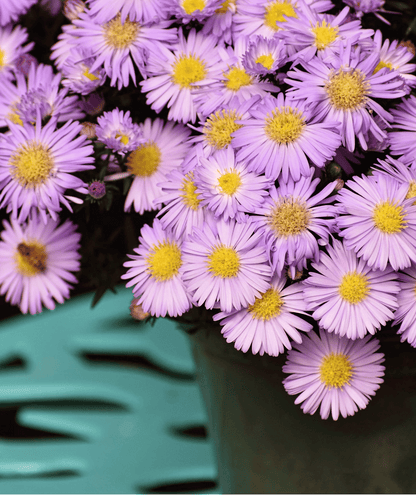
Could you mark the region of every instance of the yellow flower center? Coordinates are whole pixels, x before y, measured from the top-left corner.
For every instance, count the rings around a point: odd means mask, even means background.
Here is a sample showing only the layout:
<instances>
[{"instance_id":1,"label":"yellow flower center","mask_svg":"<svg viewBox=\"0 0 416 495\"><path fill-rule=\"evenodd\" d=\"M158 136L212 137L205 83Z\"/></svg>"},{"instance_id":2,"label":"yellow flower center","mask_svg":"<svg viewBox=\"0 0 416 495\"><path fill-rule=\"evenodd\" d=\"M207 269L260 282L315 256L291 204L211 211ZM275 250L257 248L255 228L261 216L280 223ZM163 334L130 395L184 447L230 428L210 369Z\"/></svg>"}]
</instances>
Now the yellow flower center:
<instances>
[{"instance_id":1,"label":"yellow flower center","mask_svg":"<svg viewBox=\"0 0 416 495\"><path fill-rule=\"evenodd\" d=\"M369 88L369 83L365 80L365 76L361 71L357 70L345 71L341 70L331 75L329 81L326 83L325 88L331 103L336 109L345 110L354 110L364 105L366 100L366 95Z\"/></svg>"},{"instance_id":2,"label":"yellow flower center","mask_svg":"<svg viewBox=\"0 0 416 495\"><path fill-rule=\"evenodd\" d=\"M9 162L12 167L12 174L22 187L34 187L43 183L48 179L53 168L54 162L49 150L42 144L33 141L21 145L11 157Z\"/></svg>"},{"instance_id":3,"label":"yellow flower center","mask_svg":"<svg viewBox=\"0 0 416 495\"><path fill-rule=\"evenodd\" d=\"M223 278L230 278L234 277L238 274L240 266L240 260L238 254L233 248L221 245L221 246L214 248L211 253L208 257L209 262L208 265L208 270L212 272L214 276L217 276Z\"/></svg>"},{"instance_id":4,"label":"yellow flower center","mask_svg":"<svg viewBox=\"0 0 416 495\"><path fill-rule=\"evenodd\" d=\"M416 181L413 181L409 182L409 188L406 197L406 199L408 199L416 197ZM416 204L416 201L412 203L413 205Z\"/></svg>"},{"instance_id":5,"label":"yellow flower center","mask_svg":"<svg viewBox=\"0 0 416 495\"><path fill-rule=\"evenodd\" d=\"M351 272L344 275L342 279L341 283L339 287L339 293L342 298L343 299L351 304L356 304L363 301L366 297L369 291L368 284L368 278L364 275L360 273L355 272Z\"/></svg>"},{"instance_id":6,"label":"yellow flower center","mask_svg":"<svg viewBox=\"0 0 416 495\"><path fill-rule=\"evenodd\" d=\"M218 178L218 183L219 187L223 193L230 196L236 193L236 192L242 183L239 172L234 169L229 170L231 171L225 173Z\"/></svg>"},{"instance_id":7,"label":"yellow flower center","mask_svg":"<svg viewBox=\"0 0 416 495\"><path fill-rule=\"evenodd\" d=\"M182 54L173 64L173 74L172 78L174 83L178 85L182 88L190 88L193 83L203 80L206 76L207 72L205 63L198 58L192 55L186 55Z\"/></svg>"},{"instance_id":8,"label":"yellow flower center","mask_svg":"<svg viewBox=\"0 0 416 495\"><path fill-rule=\"evenodd\" d=\"M374 210L373 215L373 219L375 224L378 229L385 233L390 234L396 233L401 231L405 227L406 223L404 220L403 207L394 204L388 201L377 204Z\"/></svg>"},{"instance_id":9,"label":"yellow flower center","mask_svg":"<svg viewBox=\"0 0 416 495\"><path fill-rule=\"evenodd\" d=\"M273 57L271 53L263 55L262 55L256 58L255 62L260 64L265 68L268 70L270 70L271 69L274 62L274 61Z\"/></svg>"},{"instance_id":10,"label":"yellow flower center","mask_svg":"<svg viewBox=\"0 0 416 495\"><path fill-rule=\"evenodd\" d=\"M333 27L324 20L320 24L318 21L314 28L311 30L315 37L315 44L318 50L321 50L325 48L338 38L338 27Z\"/></svg>"},{"instance_id":11,"label":"yellow flower center","mask_svg":"<svg viewBox=\"0 0 416 495\"><path fill-rule=\"evenodd\" d=\"M248 74L242 68L236 67L232 67L228 72L224 74L226 80L224 83L227 88L233 91L238 91L241 87L251 85L253 78Z\"/></svg>"},{"instance_id":12,"label":"yellow flower center","mask_svg":"<svg viewBox=\"0 0 416 495\"><path fill-rule=\"evenodd\" d=\"M288 107L282 107L279 109L272 110L272 118L268 114L265 120L266 123L265 130L266 135L272 140L279 144L286 144L294 141L299 138L305 125L303 115L296 108Z\"/></svg>"},{"instance_id":13,"label":"yellow flower center","mask_svg":"<svg viewBox=\"0 0 416 495\"><path fill-rule=\"evenodd\" d=\"M231 5L235 5L236 1L237 0L226 0L222 2L221 6L217 9L216 8L215 14L225 14L229 9Z\"/></svg>"},{"instance_id":14,"label":"yellow flower center","mask_svg":"<svg viewBox=\"0 0 416 495\"><path fill-rule=\"evenodd\" d=\"M197 10L202 11L205 7L205 1L203 0L183 0L182 3L182 7L185 11L187 14L191 14L195 11Z\"/></svg>"},{"instance_id":15,"label":"yellow flower center","mask_svg":"<svg viewBox=\"0 0 416 495\"><path fill-rule=\"evenodd\" d=\"M89 80L94 81L99 79L98 77L91 73L90 73L88 68L85 68L85 72L84 70L83 75L89 79Z\"/></svg>"},{"instance_id":16,"label":"yellow flower center","mask_svg":"<svg viewBox=\"0 0 416 495\"><path fill-rule=\"evenodd\" d=\"M16 108L16 104L15 104L10 107L12 109L11 110L6 116L6 118L12 121L14 123L23 126L23 122Z\"/></svg>"},{"instance_id":17,"label":"yellow flower center","mask_svg":"<svg viewBox=\"0 0 416 495\"><path fill-rule=\"evenodd\" d=\"M373 74L377 73L380 70L386 67L390 69L393 69L393 65L391 63L387 62L385 62L381 60L375 68L373 72Z\"/></svg>"},{"instance_id":18,"label":"yellow flower center","mask_svg":"<svg viewBox=\"0 0 416 495\"><path fill-rule=\"evenodd\" d=\"M130 21L127 17L123 25L121 21L121 16L119 13L116 17L104 25L104 37L107 45L114 49L123 49L128 47L136 40L139 29L139 23Z\"/></svg>"},{"instance_id":19,"label":"yellow flower center","mask_svg":"<svg viewBox=\"0 0 416 495\"><path fill-rule=\"evenodd\" d=\"M254 304L248 306L248 312L251 313L253 318L267 321L277 316L281 313L281 309L283 305L283 301L278 292L272 288L270 288L260 297L255 300Z\"/></svg>"},{"instance_id":20,"label":"yellow flower center","mask_svg":"<svg viewBox=\"0 0 416 495\"><path fill-rule=\"evenodd\" d=\"M204 125L203 131L206 141L214 148L221 149L229 145L232 140L231 134L243 126L235 122L243 117L236 115L235 110L221 110L211 114L207 119Z\"/></svg>"},{"instance_id":21,"label":"yellow flower center","mask_svg":"<svg viewBox=\"0 0 416 495\"><path fill-rule=\"evenodd\" d=\"M291 17L298 17L290 0L285 0L283 1L278 1L270 2L265 8L266 10L264 18L266 20L264 21L267 26L276 31L280 29L276 24L276 22L286 22L284 16Z\"/></svg>"},{"instance_id":22,"label":"yellow flower center","mask_svg":"<svg viewBox=\"0 0 416 495\"><path fill-rule=\"evenodd\" d=\"M331 388L333 387L340 388L346 384L348 384L353 374L353 366L347 355L339 353L333 353L333 352L322 359L320 370L320 376L321 380L327 387Z\"/></svg>"},{"instance_id":23,"label":"yellow flower center","mask_svg":"<svg viewBox=\"0 0 416 495\"><path fill-rule=\"evenodd\" d=\"M129 137L126 135L120 132L118 132L117 134L116 132L115 138L120 140L121 143L126 146L129 142Z\"/></svg>"},{"instance_id":24,"label":"yellow flower center","mask_svg":"<svg viewBox=\"0 0 416 495\"><path fill-rule=\"evenodd\" d=\"M146 260L150 272L152 277L159 281L164 281L169 280L178 274L182 262L180 249L176 243L172 241L163 241L153 246Z\"/></svg>"},{"instance_id":25,"label":"yellow flower center","mask_svg":"<svg viewBox=\"0 0 416 495\"><path fill-rule=\"evenodd\" d=\"M140 177L148 177L155 173L159 166L161 161L161 152L158 146L152 142L148 142L141 145L130 154L126 161L127 169L133 174Z\"/></svg>"},{"instance_id":26,"label":"yellow flower center","mask_svg":"<svg viewBox=\"0 0 416 495\"><path fill-rule=\"evenodd\" d=\"M297 235L305 231L308 225L310 217L310 213L305 203L301 203L298 199L290 197L291 198L283 198L280 202L276 204L274 208L268 217L268 222L270 226L278 236L288 237Z\"/></svg>"},{"instance_id":27,"label":"yellow flower center","mask_svg":"<svg viewBox=\"0 0 416 495\"><path fill-rule=\"evenodd\" d=\"M193 172L189 172L184 178L182 182L182 186L181 191L184 193L181 196L184 204L189 208L194 210L198 209L200 202L199 196L196 192L197 187L194 183L193 176Z\"/></svg>"},{"instance_id":28,"label":"yellow flower center","mask_svg":"<svg viewBox=\"0 0 416 495\"><path fill-rule=\"evenodd\" d=\"M46 271L47 265L47 254L45 246L35 241L31 241L33 242L21 243L17 246L17 251L15 257L15 259L19 273L24 276L30 277Z\"/></svg>"},{"instance_id":29,"label":"yellow flower center","mask_svg":"<svg viewBox=\"0 0 416 495\"><path fill-rule=\"evenodd\" d=\"M0 68L4 67L6 64L6 54L4 50L0 48Z\"/></svg>"}]
</instances>

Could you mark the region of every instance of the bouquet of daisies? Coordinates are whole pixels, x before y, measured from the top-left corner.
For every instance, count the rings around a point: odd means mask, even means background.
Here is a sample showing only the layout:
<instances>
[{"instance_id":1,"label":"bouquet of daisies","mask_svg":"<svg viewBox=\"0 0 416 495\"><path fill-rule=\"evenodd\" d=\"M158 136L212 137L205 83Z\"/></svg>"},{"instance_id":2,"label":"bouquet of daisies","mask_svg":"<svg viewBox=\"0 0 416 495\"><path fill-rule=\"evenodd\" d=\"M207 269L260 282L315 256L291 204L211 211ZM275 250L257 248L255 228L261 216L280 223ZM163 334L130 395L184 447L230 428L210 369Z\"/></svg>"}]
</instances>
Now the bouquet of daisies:
<instances>
[{"instance_id":1,"label":"bouquet of daisies","mask_svg":"<svg viewBox=\"0 0 416 495\"><path fill-rule=\"evenodd\" d=\"M414 47L410 40L387 39L382 32L391 29L383 0L350 1L335 5L329 0L89 0L65 0L65 22L49 53L55 68L31 55L27 29L18 22L35 0L19 0L11 4L0 1L0 120L4 130L0 142L0 207L6 215L0 242L0 293L23 312L37 313L64 301L77 278L81 266L85 272L95 260L92 237L97 245L110 239L122 224L131 249L121 274L135 296L131 312L139 319L167 316L188 322L208 315L230 345L243 352L274 356L287 353L284 386L306 413L314 414L319 408L322 419L348 416L365 407L383 381L384 359L376 333L393 324L402 341L416 348L416 115ZM98 271L119 274L104 258ZM409 17L396 14L401 32ZM101 237L93 234L100 220Z\"/></svg>"}]
</instances>

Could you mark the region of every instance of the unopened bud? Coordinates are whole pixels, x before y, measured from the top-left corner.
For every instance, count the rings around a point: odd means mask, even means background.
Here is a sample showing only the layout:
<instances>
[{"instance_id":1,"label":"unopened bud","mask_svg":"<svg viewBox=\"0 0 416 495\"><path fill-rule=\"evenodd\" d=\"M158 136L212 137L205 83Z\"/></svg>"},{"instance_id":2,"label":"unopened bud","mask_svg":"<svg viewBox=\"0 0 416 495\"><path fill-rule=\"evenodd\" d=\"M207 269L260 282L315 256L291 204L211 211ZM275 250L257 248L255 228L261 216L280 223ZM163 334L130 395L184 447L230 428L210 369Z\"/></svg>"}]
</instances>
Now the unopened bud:
<instances>
[{"instance_id":1,"label":"unopened bud","mask_svg":"<svg viewBox=\"0 0 416 495\"><path fill-rule=\"evenodd\" d=\"M344 186L344 181L342 179L338 178L337 180L336 178L336 182L335 191L340 191Z\"/></svg>"},{"instance_id":2,"label":"unopened bud","mask_svg":"<svg viewBox=\"0 0 416 495\"><path fill-rule=\"evenodd\" d=\"M65 0L63 10L64 15L70 20L72 21L78 19L80 13L82 13L85 9L85 3L81 0Z\"/></svg>"},{"instance_id":3,"label":"unopened bud","mask_svg":"<svg viewBox=\"0 0 416 495\"><path fill-rule=\"evenodd\" d=\"M81 135L84 135L88 137L86 138L92 139L96 137L96 133L95 128L96 130L96 124L89 122L83 122L82 124L82 128L80 132Z\"/></svg>"},{"instance_id":4,"label":"unopened bud","mask_svg":"<svg viewBox=\"0 0 416 495\"><path fill-rule=\"evenodd\" d=\"M144 312L141 304L137 304L138 299L140 298L134 298L130 305L130 313L133 318L139 321L143 321L149 317L151 313L147 312Z\"/></svg>"},{"instance_id":5,"label":"unopened bud","mask_svg":"<svg viewBox=\"0 0 416 495\"><path fill-rule=\"evenodd\" d=\"M416 54L416 48L414 44L409 40L405 40L407 41L401 41L398 46L407 48L407 49L414 57Z\"/></svg>"},{"instance_id":6,"label":"unopened bud","mask_svg":"<svg viewBox=\"0 0 416 495\"><path fill-rule=\"evenodd\" d=\"M295 269L295 267L289 267L287 271L287 277L292 280L295 281L296 281L302 278L303 274L303 271L298 271L300 270Z\"/></svg>"}]
</instances>

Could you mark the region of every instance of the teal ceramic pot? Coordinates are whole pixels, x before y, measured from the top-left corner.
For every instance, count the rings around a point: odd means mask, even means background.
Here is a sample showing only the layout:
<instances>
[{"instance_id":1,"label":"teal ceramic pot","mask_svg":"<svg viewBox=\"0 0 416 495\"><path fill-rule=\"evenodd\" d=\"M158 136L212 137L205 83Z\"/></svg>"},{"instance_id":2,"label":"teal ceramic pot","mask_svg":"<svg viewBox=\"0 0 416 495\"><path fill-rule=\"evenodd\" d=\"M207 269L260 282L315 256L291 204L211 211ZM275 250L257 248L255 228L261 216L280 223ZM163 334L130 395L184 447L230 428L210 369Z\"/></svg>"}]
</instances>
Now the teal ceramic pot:
<instances>
[{"instance_id":1,"label":"teal ceramic pot","mask_svg":"<svg viewBox=\"0 0 416 495\"><path fill-rule=\"evenodd\" d=\"M317 412L314 416L303 413L299 406L294 404L295 397L287 395L282 384L285 355L275 358L242 353L226 342L220 332L220 326L205 327L191 334L190 338L197 369L197 375L209 417L209 433L215 444L221 493L416 493L416 351L407 344L401 344L394 332L383 341L381 351L386 354L386 379L365 410L359 410L353 417L322 420Z\"/></svg>"}]
</instances>

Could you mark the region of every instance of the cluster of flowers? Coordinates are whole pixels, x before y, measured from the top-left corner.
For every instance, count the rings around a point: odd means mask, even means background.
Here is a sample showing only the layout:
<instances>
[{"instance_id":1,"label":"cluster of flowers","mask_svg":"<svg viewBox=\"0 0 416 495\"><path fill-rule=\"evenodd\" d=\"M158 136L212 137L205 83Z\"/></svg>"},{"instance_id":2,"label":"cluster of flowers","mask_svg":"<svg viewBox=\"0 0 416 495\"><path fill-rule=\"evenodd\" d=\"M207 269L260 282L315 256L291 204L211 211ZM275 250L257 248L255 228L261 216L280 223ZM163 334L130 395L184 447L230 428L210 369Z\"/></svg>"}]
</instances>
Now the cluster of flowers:
<instances>
[{"instance_id":1,"label":"cluster of flowers","mask_svg":"<svg viewBox=\"0 0 416 495\"><path fill-rule=\"evenodd\" d=\"M8 25L0 29L0 121L9 128L0 141L0 206L10 214L0 241L0 293L24 312L36 313L66 298L79 266L79 236L70 220L59 226L59 211L87 194L99 199L105 195L106 184L131 176L133 180L125 200L125 211L158 211L153 223L142 228L138 247L125 265L127 286L132 287L142 315L179 317L196 305L211 309L225 339L241 351L277 356L288 350L284 386L306 413L320 412L322 418L352 415L366 406L384 379L384 358L374 334L391 321L403 340L416 348L416 143L416 98L410 94L416 83L414 53L408 45L383 39L381 32L362 28L360 18L370 10L379 16L384 2L355 2L333 14L331 0L116 0L66 0L65 12L69 20L50 55L59 73L30 59L25 30ZM115 108L102 114L94 125L79 124L92 100L81 99L107 82L119 90L136 84L140 73L140 90L155 113L168 109L167 121L158 118L135 124L128 113ZM91 138L105 146L109 172L102 181L85 184L76 174L95 167ZM366 173L359 175L361 161L367 149L386 153ZM329 165L336 165L349 180L329 180ZM22 12L32 2L20 0ZM320 327L314 332L313 319Z\"/></svg>"}]
</instances>

